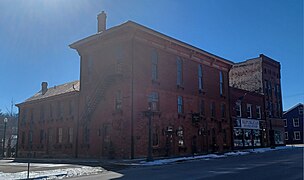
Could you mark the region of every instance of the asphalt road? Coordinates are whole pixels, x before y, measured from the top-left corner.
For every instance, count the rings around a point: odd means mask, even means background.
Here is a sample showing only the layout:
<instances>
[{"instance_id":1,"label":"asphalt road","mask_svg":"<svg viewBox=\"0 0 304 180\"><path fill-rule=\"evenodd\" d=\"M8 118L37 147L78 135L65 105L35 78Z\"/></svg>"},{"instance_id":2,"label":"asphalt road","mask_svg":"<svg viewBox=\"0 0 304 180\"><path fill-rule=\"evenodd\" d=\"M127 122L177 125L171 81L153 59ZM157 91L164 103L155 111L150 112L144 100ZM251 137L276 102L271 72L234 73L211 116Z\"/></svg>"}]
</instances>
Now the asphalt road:
<instances>
[{"instance_id":1,"label":"asphalt road","mask_svg":"<svg viewBox=\"0 0 304 180\"><path fill-rule=\"evenodd\" d=\"M176 180L183 179L183 180L188 179L195 180L204 179L213 180L217 179L234 180L256 180L254 179L263 180L281 180L303 180L303 147L283 150L271 151L263 153L256 153L240 156L232 156L223 158L206 160L199 160L182 162L175 164L156 166L139 166L125 169L114 172L115 171L109 171L96 175L72 178L76 180L98 179L158 179L172 179Z\"/></svg>"}]
</instances>

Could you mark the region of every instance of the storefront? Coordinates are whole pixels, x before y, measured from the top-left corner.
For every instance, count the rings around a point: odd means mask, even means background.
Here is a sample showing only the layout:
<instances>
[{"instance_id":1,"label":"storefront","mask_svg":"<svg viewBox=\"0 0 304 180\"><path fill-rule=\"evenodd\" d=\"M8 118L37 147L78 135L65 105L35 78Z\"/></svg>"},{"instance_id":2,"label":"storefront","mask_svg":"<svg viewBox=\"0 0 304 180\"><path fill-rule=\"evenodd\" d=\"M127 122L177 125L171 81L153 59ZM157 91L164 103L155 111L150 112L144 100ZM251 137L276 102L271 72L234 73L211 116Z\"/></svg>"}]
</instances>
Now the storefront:
<instances>
[{"instance_id":1,"label":"storefront","mask_svg":"<svg viewBox=\"0 0 304 180\"><path fill-rule=\"evenodd\" d=\"M235 120L234 125L233 138L234 136L234 148L241 148L258 147L262 146L262 139L263 129L260 128L260 121L255 119L238 118L238 119Z\"/></svg>"}]
</instances>

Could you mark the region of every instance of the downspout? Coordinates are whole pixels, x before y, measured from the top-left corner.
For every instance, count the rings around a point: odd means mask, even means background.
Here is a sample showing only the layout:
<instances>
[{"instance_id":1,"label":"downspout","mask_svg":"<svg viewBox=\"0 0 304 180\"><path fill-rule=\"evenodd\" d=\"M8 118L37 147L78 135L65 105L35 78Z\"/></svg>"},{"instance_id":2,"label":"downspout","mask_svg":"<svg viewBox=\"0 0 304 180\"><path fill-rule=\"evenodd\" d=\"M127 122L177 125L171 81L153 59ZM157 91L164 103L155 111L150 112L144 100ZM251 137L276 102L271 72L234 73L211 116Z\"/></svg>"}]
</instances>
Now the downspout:
<instances>
[{"instance_id":1,"label":"downspout","mask_svg":"<svg viewBox=\"0 0 304 180\"><path fill-rule=\"evenodd\" d=\"M132 42L131 48L132 53L131 70L131 159L134 159L134 39L136 34L136 30L131 40Z\"/></svg>"},{"instance_id":2,"label":"downspout","mask_svg":"<svg viewBox=\"0 0 304 180\"><path fill-rule=\"evenodd\" d=\"M80 81L79 94L77 100L78 98L78 111L77 109L78 114L77 112L78 115L76 123L76 138L75 142L76 140L75 144L76 148L75 149L75 158L78 158L78 152L79 136L79 125L80 117L79 119L80 115L80 94L82 89L81 88L81 83L82 85L81 81L82 65L82 57L79 52L78 52L80 56Z\"/></svg>"},{"instance_id":3,"label":"downspout","mask_svg":"<svg viewBox=\"0 0 304 180\"><path fill-rule=\"evenodd\" d=\"M230 75L230 71L232 68L232 66L231 66L228 71L228 79L227 77L228 81L228 104L230 121L230 131L231 139L230 137L231 141L231 150L234 150L234 140L233 136L234 134L234 130L233 119L231 115L232 114L230 110L234 110L230 107L231 105L231 99L230 95L231 97L230 90L230 78L229 73Z\"/></svg>"}]
</instances>

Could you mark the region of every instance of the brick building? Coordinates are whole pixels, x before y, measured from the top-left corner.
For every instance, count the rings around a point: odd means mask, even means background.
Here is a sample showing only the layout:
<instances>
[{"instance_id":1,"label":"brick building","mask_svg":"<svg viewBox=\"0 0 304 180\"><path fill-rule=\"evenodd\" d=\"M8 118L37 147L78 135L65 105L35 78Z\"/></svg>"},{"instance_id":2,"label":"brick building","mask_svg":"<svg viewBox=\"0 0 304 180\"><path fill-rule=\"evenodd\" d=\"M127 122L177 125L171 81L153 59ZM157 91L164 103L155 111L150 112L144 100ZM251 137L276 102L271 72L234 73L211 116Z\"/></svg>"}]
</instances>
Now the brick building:
<instances>
[{"instance_id":1,"label":"brick building","mask_svg":"<svg viewBox=\"0 0 304 180\"><path fill-rule=\"evenodd\" d=\"M153 111L152 126L153 156L188 154L192 152L199 152L221 151L230 149L231 145L228 94L228 71L231 66L232 62L172 38L136 23L129 21L121 25L105 30L105 16L102 12L99 16L99 33L76 42L69 46L79 51L81 59L81 79L79 108L81 129L79 139L79 156L92 157L109 157L113 156L126 158L143 157L147 155L148 141L148 118L144 115L148 107Z\"/></svg>"},{"instance_id":2,"label":"brick building","mask_svg":"<svg viewBox=\"0 0 304 180\"><path fill-rule=\"evenodd\" d=\"M301 103L299 103L285 112L283 114L284 121L285 127L285 138L286 144L303 144L304 142L304 136L303 132L304 125L303 121L304 117L303 112L303 104Z\"/></svg>"},{"instance_id":3,"label":"brick building","mask_svg":"<svg viewBox=\"0 0 304 180\"><path fill-rule=\"evenodd\" d=\"M281 84L280 63L262 54L259 57L247 60L243 62L237 63L232 67L229 73L229 82L231 87L235 87L241 89L253 92L257 92L264 95L264 103L266 115L266 121L268 125L269 129L269 140L272 145L277 145L284 144L284 123L282 119L282 103Z\"/></svg>"},{"instance_id":4,"label":"brick building","mask_svg":"<svg viewBox=\"0 0 304 180\"><path fill-rule=\"evenodd\" d=\"M235 149L246 148L260 147L264 147L268 145L268 139L267 125L265 119L265 112L263 111L264 107L264 96L258 93L248 91L231 87L230 88L230 108L233 127L233 141Z\"/></svg>"},{"instance_id":5,"label":"brick building","mask_svg":"<svg viewBox=\"0 0 304 180\"><path fill-rule=\"evenodd\" d=\"M234 64L230 61L131 21L130 21L106 30L106 15L103 11L98 17L98 33L73 43L69 46L76 50L80 56L80 82L73 82L47 89L45 83L41 84L43 89L31 98L18 105L20 114L19 119L19 136L18 147L20 156L31 154L37 156L66 156L100 158L135 158L147 156L149 141L149 133L151 129L151 147L153 156L172 156L196 153L221 152L231 149L232 145L232 138L231 110L229 98L229 70ZM247 98L255 96L259 99L255 105L260 105L260 96L248 94ZM242 93L235 92L235 99ZM148 120L151 114L151 126ZM252 141L258 144L258 138ZM261 122L260 128L265 125ZM69 113L72 106L72 114ZM57 112L57 116L51 114Z\"/></svg>"},{"instance_id":6,"label":"brick building","mask_svg":"<svg viewBox=\"0 0 304 180\"><path fill-rule=\"evenodd\" d=\"M61 85L48 88L46 82L43 82L41 90L24 102L17 105L19 109L18 132L18 157L73 157L76 148L75 143L75 134L77 133L76 124L78 116L79 81L75 81Z\"/></svg>"}]
</instances>

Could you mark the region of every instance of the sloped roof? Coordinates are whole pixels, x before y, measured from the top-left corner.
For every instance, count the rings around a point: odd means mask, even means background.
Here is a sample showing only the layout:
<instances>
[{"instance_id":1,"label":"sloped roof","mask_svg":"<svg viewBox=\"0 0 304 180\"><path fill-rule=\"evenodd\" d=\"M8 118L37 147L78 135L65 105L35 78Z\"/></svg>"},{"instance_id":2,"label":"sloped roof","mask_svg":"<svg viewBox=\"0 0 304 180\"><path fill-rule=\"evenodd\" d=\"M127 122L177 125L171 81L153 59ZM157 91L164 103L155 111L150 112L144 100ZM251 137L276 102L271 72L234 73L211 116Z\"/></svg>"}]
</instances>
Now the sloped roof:
<instances>
[{"instance_id":1,"label":"sloped roof","mask_svg":"<svg viewBox=\"0 0 304 180\"><path fill-rule=\"evenodd\" d=\"M295 105L286 111L282 113L284 114L284 115L291 111L299 106L304 106L304 104L300 103L299 103Z\"/></svg>"},{"instance_id":2,"label":"sloped roof","mask_svg":"<svg viewBox=\"0 0 304 180\"><path fill-rule=\"evenodd\" d=\"M132 27L154 35L167 40L171 41L187 48L189 48L199 52L203 54L206 54L215 58L221 61L229 64L232 65L235 63L231 61L224 58L211 53L194 46L174 38L164 34L152 29L145 26L132 21L128 21L126 22L108 29L106 31L102 32L98 32L98 33L85 38L77 41L69 45L71 48L76 49L81 45L92 41L100 38L105 35L114 31L120 29L124 27Z\"/></svg>"},{"instance_id":3,"label":"sloped roof","mask_svg":"<svg viewBox=\"0 0 304 180\"><path fill-rule=\"evenodd\" d=\"M47 90L45 94L42 94L41 90L31 97L24 101L26 102L35 101L33 100L38 100L54 96L66 93L73 92L78 92L79 90L80 84L79 80L71 82L70 82L60 85L49 88Z\"/></svg>"}]
</instances>

